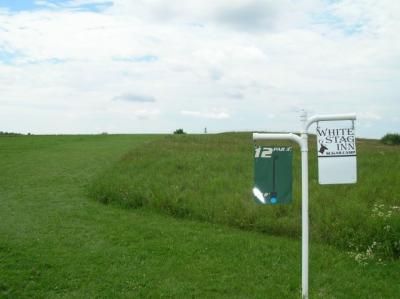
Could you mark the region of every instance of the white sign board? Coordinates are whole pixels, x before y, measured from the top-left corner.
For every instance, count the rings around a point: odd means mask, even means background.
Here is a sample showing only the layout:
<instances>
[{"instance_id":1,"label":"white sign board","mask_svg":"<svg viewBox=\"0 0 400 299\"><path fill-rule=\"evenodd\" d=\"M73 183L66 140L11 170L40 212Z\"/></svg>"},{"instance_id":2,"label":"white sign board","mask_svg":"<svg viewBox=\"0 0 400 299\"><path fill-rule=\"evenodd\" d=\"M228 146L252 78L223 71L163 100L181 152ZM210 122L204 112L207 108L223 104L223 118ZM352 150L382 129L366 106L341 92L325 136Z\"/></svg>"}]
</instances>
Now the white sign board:
<instances>
[{"instance_id":1,"label":"white sign board","mask_svg":"<svg viewBox=\"0 0 400 299\"><path fill-rule=\"evenodd\" d=\"M357 170L356 149L355 130L352 122L346 121L336 121L332 122L319 122L317 128L317 140L318 164L319 184L343 184L356 183L357 179Z\"/></svg>"}]
</instances>

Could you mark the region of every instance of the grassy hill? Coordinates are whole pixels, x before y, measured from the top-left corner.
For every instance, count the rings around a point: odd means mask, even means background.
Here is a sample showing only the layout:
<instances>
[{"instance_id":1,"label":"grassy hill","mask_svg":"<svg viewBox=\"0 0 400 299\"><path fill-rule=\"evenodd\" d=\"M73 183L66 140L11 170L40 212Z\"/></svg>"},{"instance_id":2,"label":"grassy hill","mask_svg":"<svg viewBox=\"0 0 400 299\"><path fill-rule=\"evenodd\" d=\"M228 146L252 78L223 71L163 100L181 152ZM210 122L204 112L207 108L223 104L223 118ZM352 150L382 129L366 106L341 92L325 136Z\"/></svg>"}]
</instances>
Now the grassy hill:
<instances>
[{"instance_id":1,"label":"grassy hill","mask_svg":"<svg viewBox=\"0 0 400 299\"><path fill-rule=\"evenodd\" d=\"M154 144L164 144L169 137L136 135L110 135L106 136L21 136L0 138L0 298L287 298L300 298L300 239L270 236L266 233L251 232L216 224L166 216L151 207L138 209L122 209L117 205L104 205L87 197L87 189L93 186L94 181L111 174L110 170L115 168L136 151L153 151ZM400 261L369 262L366 266L359 264L345 252L323 244L316 244L313 235L310 250L310 298L398 298ZM248 136L221 136L243 142L243 146L252 149ZM250 199L246 190L246 200Z\"/></svg>"},{"instance_id":2,"label":"grassy hill","mask_svg":"<svg viewBox=\"0 0 400 299\"><path fill-rule=\"evenodd\" d=\"M98 177L90 187L90 196L104 203L116 203L130 208L146 207L180 218L194 219L213 223L217 223L254 231L264 232L271 235L299 238L301 230L300 211L301 206L299 149L296 148L294 160L294 201L292 205L269 206L260 206L253 203L251 192L253 180L253 144L250 134L229 134L167 136L128 152L114 165ZM311 138L310 143L310 216L311 238L315 241L339 247L357 254L361 261L366 259L398 258L400 254L400 183L400 147L385 146L374 140L361 140L357 142L358 154L358 183L354 185L342 185L320 186L317 182L317 173L315 139Z\"/></svg>"}]
</instances>

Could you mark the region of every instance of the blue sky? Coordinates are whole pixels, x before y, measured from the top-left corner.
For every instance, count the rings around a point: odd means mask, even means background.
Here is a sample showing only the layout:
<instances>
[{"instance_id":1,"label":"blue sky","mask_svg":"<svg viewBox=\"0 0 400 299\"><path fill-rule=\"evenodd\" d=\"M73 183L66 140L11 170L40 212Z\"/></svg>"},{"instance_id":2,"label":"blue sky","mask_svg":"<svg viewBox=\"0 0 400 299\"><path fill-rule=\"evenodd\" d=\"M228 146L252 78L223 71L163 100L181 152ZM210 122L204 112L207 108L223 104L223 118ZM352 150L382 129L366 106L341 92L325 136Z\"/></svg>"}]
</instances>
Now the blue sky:
<instances>
[{"instance_id":1,"label":"blue sky","mask_svg":"<svg viewBox=\"0 0 400 299\"><path fill-rule=\"evenodd\" d=\"M395 1L348 0L336 1L315 0L283 1L253 0L188 1L170 0L137 1L125 0L106 1L86 0L52 1L0 1L0 122L0 130L38 133L157 132L171 132L178 128L200 134L206 126L209 132L244 130L294 131L299 129L298 113L305 108L310 114L356 112L358 116L356 127L359 136L377 138L388 132L396 132L400 126L399 116L400 46L397 35L400 28L400 5Z\"/></svg>"},{"instance_id":2,"label":"blue sky","mask_svg":"<svg viewBox=\"0 0 400 299\"><path fill-rule=\"evenodd\" d=\"M15 52L10 52L6 50L1 50L0 48L0 61L4 64L13 64L17 55Z\"/></svg>"},{"instance_id":3,"label":"blue sky","mask_svg":"<svg viewBox=\"0 0 400 299\"><path fill-rule=\"evenodd\" d=\"M83 2L81 3L75 1L67 0L59 0L55 1L43 0L0 0L0 7L2 7L13 12L32 11L36 10L51 9L55 10L60 9L67 7L74 8L74 9L91 11L95 12L100 11L112 5L112 1L88 1L88 3Z\"/></svg>"},{"instance_id":4,"label":"blue sky","mask_svg":"<svg viewBox=\"0 0 400 299\"><path fill-rule=\"evenodd\" d=\"M14 12L20 11L38 9L36 8L40 7L35 4L36 1L30 0L20 0L16 1L10 0L1 0L0 3L0 7L6 8L12 11L16 11Z\"/></svg>"}]
</instances>

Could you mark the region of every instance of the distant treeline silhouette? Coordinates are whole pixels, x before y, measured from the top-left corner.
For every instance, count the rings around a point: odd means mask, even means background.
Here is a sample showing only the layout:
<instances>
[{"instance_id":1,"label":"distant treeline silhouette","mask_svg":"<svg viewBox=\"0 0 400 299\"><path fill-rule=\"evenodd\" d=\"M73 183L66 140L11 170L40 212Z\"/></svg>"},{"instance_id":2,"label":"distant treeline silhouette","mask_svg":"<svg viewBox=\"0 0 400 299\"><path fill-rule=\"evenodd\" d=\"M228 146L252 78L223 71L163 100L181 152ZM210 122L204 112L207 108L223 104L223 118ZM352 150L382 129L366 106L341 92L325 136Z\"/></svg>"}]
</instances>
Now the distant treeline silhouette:
<instances>
[{"instance_id":1,"label":"distant treeline silhouette","mask_svg":"<svg viewBox=\"0 0 400 299\"><path fill-rule=\"evenodd\" d=\"M387 133L384 137L381 138L381 142L388 145L400 145L400 134L391 133Z\"/></svg>"},{"instance_id":2,"label":"distant treeline silhouette","mask_svg":"<svg viewBox=\"0 0 400 299\"><path fill-rule=\"evenodd\" d=\"M8 132L0 131L0 136L19 136L24 134L12 132ZM28 135L31 135L29 132Z\"/></svg>"}]
</instances>

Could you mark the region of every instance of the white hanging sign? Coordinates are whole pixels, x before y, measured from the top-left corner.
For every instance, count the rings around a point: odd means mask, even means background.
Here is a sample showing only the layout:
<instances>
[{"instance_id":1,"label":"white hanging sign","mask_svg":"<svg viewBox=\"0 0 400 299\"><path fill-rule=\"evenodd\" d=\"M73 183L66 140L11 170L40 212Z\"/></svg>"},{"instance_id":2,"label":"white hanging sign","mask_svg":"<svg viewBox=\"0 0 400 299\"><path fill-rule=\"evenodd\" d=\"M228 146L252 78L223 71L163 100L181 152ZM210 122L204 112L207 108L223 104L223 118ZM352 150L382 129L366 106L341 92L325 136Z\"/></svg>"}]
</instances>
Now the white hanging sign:
<instances>
[{"instance_id":1,"label":"white hanging sign","mask_svg":"<svg viewBox=\"0 0 400 299\"><path fill-rule=\"evenodd\" d=\"M353 122L345 121L336 121L332 122L319 122L317 128L317 140L318 164L319 184L345 184L356 183L357 179L356 143L355 136L355 131Z\"/></svg>"}]
</instances>

